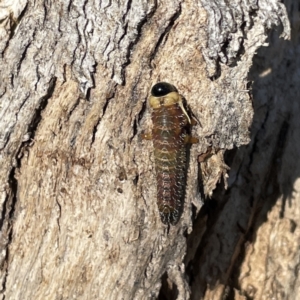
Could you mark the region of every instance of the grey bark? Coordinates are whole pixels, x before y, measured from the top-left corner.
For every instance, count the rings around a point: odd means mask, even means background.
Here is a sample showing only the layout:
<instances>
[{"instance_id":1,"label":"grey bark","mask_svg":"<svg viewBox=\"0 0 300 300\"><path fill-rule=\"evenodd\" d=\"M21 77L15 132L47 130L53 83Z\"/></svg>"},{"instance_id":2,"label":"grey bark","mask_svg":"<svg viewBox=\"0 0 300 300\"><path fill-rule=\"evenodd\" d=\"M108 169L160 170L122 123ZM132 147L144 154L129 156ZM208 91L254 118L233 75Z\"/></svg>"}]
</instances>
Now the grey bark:
<instances>
[{"instance_id":1,"label":"grey bark","mask_svg":"<svg viewBox=\"0 0 300 300\"><path fill-rule=\"evenodd\" d=\"M0 46L1 57L0 112L1 274L1 299L149 299L157 297L171 299L220 299L228 297L262 299L296 299L297 274L299 251L298 163L290 157L297 157L297 115L300 107L295 100L299 78L299 12L295 13L295 1L286 2L294 32L290 43L274 37L268 50L262 50L253 65L254 54L265 44L271 29L281 25L281 36L286 39L290 37L290 27L285 5L274 0L250 1L119 1L24 1L1 1ZM201 141L191 149L187 193L183 215L178 225L169 229L160 222L156 204L156 186L151 142L141 141L139 133L152 127L146 102L151 86L158 81L167 81L175 85L186 99L198 123L193 133ZM249 86L249 79L253 81L253 107ZM227 192L226 185L229 164L231 168ZM206 210L215 202L215 208ZM291 207L286 206L289 198Z\"/></svg>"}]
</instances>

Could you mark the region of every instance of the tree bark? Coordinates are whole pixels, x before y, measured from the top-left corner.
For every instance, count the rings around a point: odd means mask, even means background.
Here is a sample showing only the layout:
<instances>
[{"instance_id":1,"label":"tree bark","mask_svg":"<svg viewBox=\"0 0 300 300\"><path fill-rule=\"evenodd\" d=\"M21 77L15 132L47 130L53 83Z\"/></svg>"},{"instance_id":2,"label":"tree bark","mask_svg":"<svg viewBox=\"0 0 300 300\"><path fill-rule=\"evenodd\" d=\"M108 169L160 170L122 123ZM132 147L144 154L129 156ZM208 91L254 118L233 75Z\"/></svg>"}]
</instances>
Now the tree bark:
<instances>
[{"instance_id":1,"label":"tree bark","mask_svg":"<svg viewBox=\"0 0 300 300\"><path fill-rule=\"evenodd\" d=\"M298 180L299 126L297 120L300 108L296 100L299 95L299 9L295 0L286 1L285 5L275 0L247 1L155 1L25 1L14 2L8 0L0 4L0 49L1 55L0 110L1 276L1 299L296 299L299 292L299 197L300 189ZM192 132L201 141L191 148L189 170L183 216L178 224L169 228L161 223L156 204L156 186L152 143L141 139L139 134L152 128L147 101L151 86L160 80L174 84L186 100L198 124ZM272 29L280 25L283 39L279 39ZM290 19L292 26L291 41L284 41L290 37Z\"/></svg>"}]
</instances>

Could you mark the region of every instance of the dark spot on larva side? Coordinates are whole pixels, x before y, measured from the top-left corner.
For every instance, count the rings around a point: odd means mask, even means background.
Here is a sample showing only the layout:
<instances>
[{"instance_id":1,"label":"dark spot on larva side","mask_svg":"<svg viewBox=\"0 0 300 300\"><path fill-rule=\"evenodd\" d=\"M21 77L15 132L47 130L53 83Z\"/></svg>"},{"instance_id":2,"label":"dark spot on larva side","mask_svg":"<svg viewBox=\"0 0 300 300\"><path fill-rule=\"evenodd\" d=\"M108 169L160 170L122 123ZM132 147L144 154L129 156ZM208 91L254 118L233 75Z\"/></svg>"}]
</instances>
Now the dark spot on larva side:
<instances>
[{"instance_id":1,"label":"dark spot on larva side","mask_svg":"<svg viewBox=\"0 0 300 300\"><path fill-rule=\"evenodd\" d=\"M117 189L118 193L123 193L123 190L120 188Z\"/></svg>"},{"instance_id":2,"label":"dark spot on larva side","mask_svg":"<svg viewBox=\"0 0 300 300\"><path fill-rule=\"evenodd\" d=\"M157 97L161 97L166 95L172 92L177 92L177 89L172 85L168 83L164 82L160 82L160 83L155 84L152 88L151 92L152 96Z\"/></svg>"}]
</instances>

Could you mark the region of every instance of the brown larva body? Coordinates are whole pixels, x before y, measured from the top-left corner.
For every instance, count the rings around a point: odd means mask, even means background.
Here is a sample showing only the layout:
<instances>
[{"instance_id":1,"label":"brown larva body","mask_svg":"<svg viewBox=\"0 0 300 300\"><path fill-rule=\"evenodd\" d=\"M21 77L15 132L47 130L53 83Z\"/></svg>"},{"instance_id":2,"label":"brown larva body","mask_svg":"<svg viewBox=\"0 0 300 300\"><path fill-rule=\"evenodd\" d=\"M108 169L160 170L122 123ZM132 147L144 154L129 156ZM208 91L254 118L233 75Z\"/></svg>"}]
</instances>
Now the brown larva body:
<instances>
[{"instance_id":1,"label":"brown larva body","mask_svg":"<svg viewBox=\"0 0 300 300\"><path fill-rule=\"evenodd\" d=\"M187 172L188 167L187 163L188 149L189 143L197 142L197 139L191 138L189 134L191 125L191 121L186 111L183 106L181 97L172 85L165 83L158 83L152 89L152 94L150 98L150 105L152 108L152 118L153 126L151 138L153 139L154 152L157 183L157 203L162 222L166 224L176 225L180 218L183 210L185 195Z\"/></svg>"}]
</instances>

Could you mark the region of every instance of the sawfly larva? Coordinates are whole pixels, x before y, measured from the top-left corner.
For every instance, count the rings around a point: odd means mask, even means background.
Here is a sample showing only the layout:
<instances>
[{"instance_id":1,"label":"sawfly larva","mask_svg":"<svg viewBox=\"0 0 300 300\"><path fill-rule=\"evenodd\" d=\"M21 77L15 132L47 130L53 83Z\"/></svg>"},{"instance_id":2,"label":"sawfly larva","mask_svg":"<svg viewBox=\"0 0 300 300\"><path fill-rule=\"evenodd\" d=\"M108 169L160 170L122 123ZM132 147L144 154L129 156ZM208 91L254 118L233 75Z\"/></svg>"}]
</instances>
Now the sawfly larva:
<instances>
[{"instance_id":1,"label":"sawfly larva","mask_svg":"<svg viewBox=\"0 0 300 300\"><path fill-rule=\"evenodd\" d=\"M196 123L188 114L183 104L183 99L174 86L165 82L156 83L152 88L149 103L152 110L152 120L153 126L152 133L143 135L144 139L153 140L157 186L157 203L160 214L161 220L164 224L176 225L180 218L183 210L185 195L185 190L187 177L189 144L198 143L198 139L190 136L191 126Z\"/></svg>"}]
</instances>

